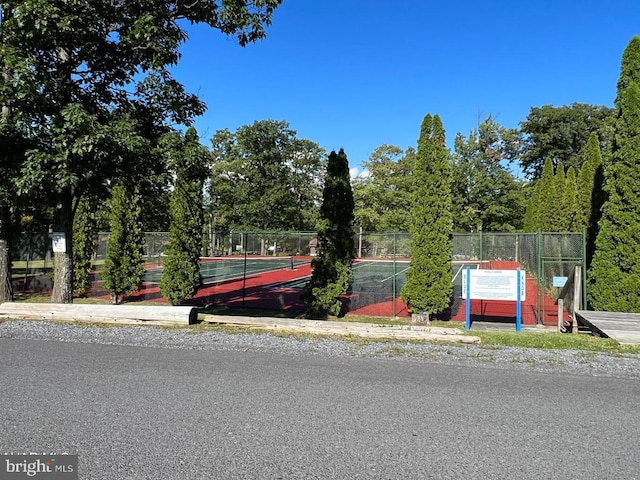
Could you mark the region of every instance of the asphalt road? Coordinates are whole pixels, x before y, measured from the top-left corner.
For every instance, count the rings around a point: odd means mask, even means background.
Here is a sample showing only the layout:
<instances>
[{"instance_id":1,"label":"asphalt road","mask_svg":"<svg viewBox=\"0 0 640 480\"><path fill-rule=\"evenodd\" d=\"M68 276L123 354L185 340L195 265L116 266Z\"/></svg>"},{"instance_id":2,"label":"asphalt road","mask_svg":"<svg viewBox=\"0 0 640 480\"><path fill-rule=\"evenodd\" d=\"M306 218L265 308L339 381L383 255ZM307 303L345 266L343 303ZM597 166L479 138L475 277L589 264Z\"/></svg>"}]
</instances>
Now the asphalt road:
<instances>
[{"instance_id":1,"label":"asphalt road","mask_svg":"<svg viewBox=\"0 0 640 480\"><path fill-rule=\"evenodd\" d=\"M78 453L80 457L80 479L302 479L306 478L373 479L597 479L640 478L640 410L640 387L637 380L438 365L420 361L283 354L270 352L169 349L0 338L0 453L30 451Z\"/></svg>"}]
</instances>

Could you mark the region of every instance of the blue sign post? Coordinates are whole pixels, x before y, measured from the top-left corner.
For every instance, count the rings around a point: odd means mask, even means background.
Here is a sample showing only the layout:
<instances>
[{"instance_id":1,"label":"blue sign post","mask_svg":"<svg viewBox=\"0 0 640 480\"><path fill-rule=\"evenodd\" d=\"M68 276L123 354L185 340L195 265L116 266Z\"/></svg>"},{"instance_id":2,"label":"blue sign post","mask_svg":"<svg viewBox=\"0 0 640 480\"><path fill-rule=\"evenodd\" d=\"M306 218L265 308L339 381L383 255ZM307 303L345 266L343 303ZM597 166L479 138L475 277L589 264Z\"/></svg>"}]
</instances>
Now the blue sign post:
<instances>
[{"instance_id":1,"label":"blue sign post","mask_svg":"<svg viewBox=\"0 0 640 480\"><path fill-rule=\"evenodd\" d=\"M466 330L470 330L471 325L470 316L470 300L471 296L470 289L470 266L466 266L466 306L465 304L466 311L466 317L465 326Z\"/></svg>"},{"instance_id":2,"label":"blue sign post","mask_svg":"<svg viewBox=\"0 0 640 480\"><path fill-rule=\"evenodd\" d=\"M517 272L517 288L516 311L516 332L520 332L521 330L521 275L521 271L518 267Z\"/></svg>"}]
</instances>

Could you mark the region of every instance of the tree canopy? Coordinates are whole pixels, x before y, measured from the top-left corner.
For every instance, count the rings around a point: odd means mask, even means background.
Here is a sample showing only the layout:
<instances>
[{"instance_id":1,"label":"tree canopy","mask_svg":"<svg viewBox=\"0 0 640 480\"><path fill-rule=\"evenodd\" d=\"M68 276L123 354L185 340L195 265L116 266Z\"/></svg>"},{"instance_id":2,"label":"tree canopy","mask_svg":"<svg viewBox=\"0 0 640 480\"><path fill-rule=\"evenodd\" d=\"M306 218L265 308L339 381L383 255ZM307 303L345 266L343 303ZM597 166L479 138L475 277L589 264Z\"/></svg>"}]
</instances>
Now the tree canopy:
<instances>
[{"instance_id":1,"label":"tree canopy","mask_svg":"<svg viewBox=\"0 0 640 480\"><path fill-rule=\"evenodd\" d=\"M295 230L315 230L321 198L325 160L324 150L317 144L305 139L299 139L286 121L262 120L240 127L234 134L227 129L217 131L212 140L212 168L209 197L212 203L211 207L218 229Z\"/></svg>"},{"instance_id":2,"label":"tree canopy","mask_svg":"<svg viewBox=\"0 0 640 480\"><path fill-rule=\"evenodd\" d=\"M562 162L568 170L572 165L577 172L582 166L582 152L586 146L591 133L596 133L601 141L602 151L606 149L612 138L612 123L614 112L610 107L578 103L574 103L570 105L557 107L550 105L532 108L526 120L520 123L520 135L519 146L516 151L512 153L519 162L521 167L528 178L535 180L540 178L544 163L548 158L552 160L554 168Z\"/></svg>"},{"instance_id":3,"label":"tree canopy","mask_svg":"<svg viewBox=\"0 0 640 480\"><path fill-rule=\"evenodd\" d=\"M466 137L459 133L455 137L452 157L452 182L451 186L454 229L458 231L515 231L521 228L525 207L523 182L518 181L514 174L509 171L504 153L506 143L511 141L512 132L496 123L492 118L488 117Z\"/></svg>"},{"instance_id":4,"label":"tree canopy","mask_svg":"<svg viewBox=\"0 0 640 480\"><path fill-rule=\"evenodd\" d=\"M281 0L196 0L189 2L150 0L144 2L101 0L86 2L52 2L48 0L28 0L19 2L2 2L2 69L4 74L0 96L0 105L8 105L15 113L17 123L28 126L36 144L29 149L16 182L20 191L42 190L57 207L53 228L67 235L68 251L55 256L56 278L52 301L69 303L72 299L72 227L75 208L80 198L89 191L106 196L106 188L113 179L147 170L141 152L148 151L171 123L188 125L193 118L204 111L204 105L171 76L168 67L177 63L180 57L179 47L187 39L184 22L206 24L236 38L241 46L263 38L272 15Z\"/></svg>"},{"instance_id":5,"label":"tree canopy","mask_svg":"<svg viewBox=\"0 0 640 480\"><path fill-rule=\"evenodd\" d=\"M399 147L384 144L378 147L372 152L368 160L363 162L364 170L367 174L354 180L353 188L355 204L355 215L356 223L366 231L408 231L410 223L410 212L412 184L411 175L415 152L412 147L403 152Z\"/></svg>"}]
</instances>

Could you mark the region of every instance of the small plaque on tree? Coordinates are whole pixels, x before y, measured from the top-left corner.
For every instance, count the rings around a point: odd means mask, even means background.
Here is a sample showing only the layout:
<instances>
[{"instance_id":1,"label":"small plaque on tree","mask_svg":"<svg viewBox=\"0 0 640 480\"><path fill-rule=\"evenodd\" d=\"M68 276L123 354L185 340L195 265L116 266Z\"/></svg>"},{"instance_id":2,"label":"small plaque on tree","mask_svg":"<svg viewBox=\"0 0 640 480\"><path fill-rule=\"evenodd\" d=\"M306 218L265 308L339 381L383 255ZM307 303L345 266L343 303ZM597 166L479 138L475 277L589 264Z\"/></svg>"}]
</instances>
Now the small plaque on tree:
<instances>
[{"instance_id":1,"label":"small plaque on tree","mask_svg":"<svg viewBox=\"0 0 640 480\"><path fill-rule=\"evenodd\" d=\"M66 253L66 240L64 232L54 232L52 235L52 245L54 253Z\"/></svg>"}]
</instances>

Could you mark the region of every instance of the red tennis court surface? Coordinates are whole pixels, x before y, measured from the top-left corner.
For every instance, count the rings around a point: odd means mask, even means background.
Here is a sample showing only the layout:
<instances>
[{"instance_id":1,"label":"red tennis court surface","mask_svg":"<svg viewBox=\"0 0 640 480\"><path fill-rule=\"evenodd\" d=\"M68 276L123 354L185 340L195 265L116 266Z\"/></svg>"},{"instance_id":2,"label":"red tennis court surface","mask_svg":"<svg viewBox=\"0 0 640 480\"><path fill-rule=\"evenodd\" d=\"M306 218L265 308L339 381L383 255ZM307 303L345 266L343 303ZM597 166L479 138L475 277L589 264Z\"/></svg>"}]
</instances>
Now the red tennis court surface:
<instances>
[{"instance_id":1,"label":"red tennis court surface","mask_svg":"<svg viewBox=\"0 0 640 480\"><path fill-rule=\"evenodd\" d=\"M557 307L551 297L543 290L539 290L536 280L527 275L526 282L526 300L522 302L521 309L522 321L523 325L536 325L538 298L541 302L540 313L543 325L557 325ZM470 307L471 320L482 321L493 321L503 323L515 323L516 313L516 302L498 301L472 300ZM410 315L404 302L399 298L393 298L389 294L389 298L370 303L360 308L353 310L349 310L349 314L355 315L390 316L408 317ZM465 301L456 297L450 311L443 317L452 321L464 322L466 318ZM494 260L483 264L483 268L489 268L495 270L515 270L523 267L516 261L500 261ZM569 323L570 318L566 316L564 320Z\"/></svg>"}]
</instances>

